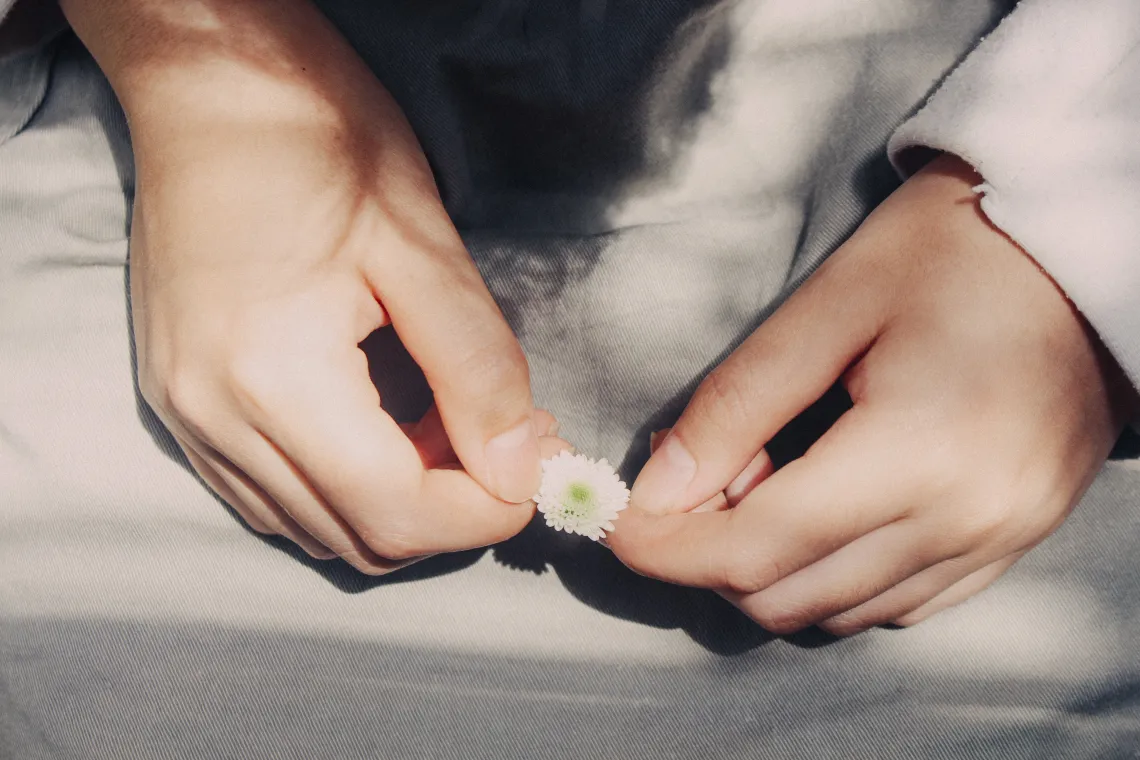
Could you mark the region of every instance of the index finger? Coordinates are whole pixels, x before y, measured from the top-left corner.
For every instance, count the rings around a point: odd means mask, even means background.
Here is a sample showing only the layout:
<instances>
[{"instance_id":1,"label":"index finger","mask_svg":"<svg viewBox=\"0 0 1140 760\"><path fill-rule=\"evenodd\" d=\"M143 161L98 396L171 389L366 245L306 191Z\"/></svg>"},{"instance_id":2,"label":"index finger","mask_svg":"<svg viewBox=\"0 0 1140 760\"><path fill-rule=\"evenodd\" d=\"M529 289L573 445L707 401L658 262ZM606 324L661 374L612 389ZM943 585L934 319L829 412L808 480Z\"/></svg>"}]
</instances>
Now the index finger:
<instances>
[{"instance_id":1,"label":"index finger","mask_svg":"<svg viewBox=\"0 0 1140 760\"><path fill-rule=\"evenodd\" d=\"M250 411L254 426L281 451L318 493L324 503L348 525L373 552L388 559L401 559L430 553L462 550L494 543L517 533L530 520L534 507L532 503L514 504L494 498L462 470L426 470L418 453L402 429L380 406L378 393L369 379L365 355L354 347L349 352L327 348L309 362L304 371L268 385Z\"/></svg>"},{"instance_id":2,"label":"index finger","mask_svg":"<svg viewBox=\"0 0 1140 760\"><path fill-rule=\"evenodd\" d=\"M390 314L394 329L432 387L449 440L467 471L495 496L521 503L538 491L541 475L539 444L531 422L534 410L527 357L457 234L448 234L446 241L411 241L414 249L401 256L373 256L367 269L376 298Z\"/></svg>"}]
</instances>

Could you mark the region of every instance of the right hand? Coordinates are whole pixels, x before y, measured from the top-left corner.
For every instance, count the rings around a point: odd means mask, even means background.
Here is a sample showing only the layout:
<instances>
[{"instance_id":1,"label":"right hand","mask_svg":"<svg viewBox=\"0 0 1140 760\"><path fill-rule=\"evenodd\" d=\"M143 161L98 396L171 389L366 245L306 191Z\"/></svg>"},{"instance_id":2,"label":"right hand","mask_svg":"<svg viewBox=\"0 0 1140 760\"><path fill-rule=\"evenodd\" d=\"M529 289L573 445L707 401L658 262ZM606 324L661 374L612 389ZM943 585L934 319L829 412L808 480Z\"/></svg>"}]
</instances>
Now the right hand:
<instances>
[{"instance_id":1,"label":"right hand","mask_svg":"<svg viewBox=\"0 0 1140 760\"><path fill-rule=\"evenodd\" d=\"M365 573L384 573L427 555L487 545L513 536L530 521L540 480L540 459L565 446L550 433L554 418L533 408L526 358L443 209L423 152L394 101L326 22L301 4L215 5L216 13L277 13L254 30L272 40L273 22L307 30L282 45L319 44L321 54L306 66L280 66L279 51L211 49L194 61L163 67L161 48L111 78L128 114L136 160L137 190L132 230L130 282L140 390L202 476L255 530L287 536L315 557L340 556ZM391 323L433 389L437 405L416 428L402 428L383 409L359 344L371 331ZM150 35L167 20L176 25L182 16L151 20Z\"/></svg>"}]
</instances>

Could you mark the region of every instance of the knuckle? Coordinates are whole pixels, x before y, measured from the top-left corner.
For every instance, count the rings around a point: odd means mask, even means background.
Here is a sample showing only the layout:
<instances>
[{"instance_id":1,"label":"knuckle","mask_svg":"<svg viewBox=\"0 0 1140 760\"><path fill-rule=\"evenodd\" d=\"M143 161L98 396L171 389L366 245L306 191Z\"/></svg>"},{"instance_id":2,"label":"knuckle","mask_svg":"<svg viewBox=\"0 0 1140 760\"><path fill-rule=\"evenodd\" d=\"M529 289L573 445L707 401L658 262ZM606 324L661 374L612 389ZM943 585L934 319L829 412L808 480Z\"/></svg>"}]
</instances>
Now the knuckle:
<instances>
[{"instance_id":1,"label":"knuckle","mask_svg":"<svg viewBox=\"0 0 1140 760\"><path fill-rule=\"evenodd\" d=\"M231 395L241 409L263 411L270 405L274 387L283 373L275 372L269 361L259 353L248 352L232 358L225 366L225 381Z\"/></svg>"},{"instance_id":2,"label":"knuckle","mask_svg":"<svg viewBox=\"0 0 1140 760\"><path fill-rule=\"evenodd\" d=\"M340 556L353 567L362 573L372 576L383 576L393 572L398 568L389 564L377 561L366 555L368 553L355 550L341 552Z\"/></svg>"},{"instance_id":3,"label":"knuckle","mask_svg":"<svg viewBox=\"0 0 1140 760\"><path fill-rule=\"evenodd\" d=\"M976 471L974 464L969 461L967 453L960 446L952 445L945 441L930 441L927 438L908 446L906 450L896 452L898 456L904 456L909 462L913 484L922 502L939 503L952 502L960 498L963 487L963 474Z\"/></svg>"},{"instance_id":4,"label":"knuckle","mask_svg":"<svg viewBox=\"0 0 1140 760\"><path fill-rule=\"evenodd\" d=\"M769 556L765 556L759 551L738 550L731 553L724 566L723 586L732 592L740 594L752 594L767 588L780 579L782 575L778 562Z\"/></svg>"},{"instance_id":5,"label":"knuckle","mask_svg":"<svg viewBox=\"0 0 1140 760\"><path fill-rule=\"evenodd\" d=\"M894 625L905 628L913 627L924 621L929 617L930 613L919 609L917 609L900 616L891 621Z\"/></svg>"},{"instance_id":6,"label":"knuckle","mask_svg":"<svg viewBox=\"0 0 1140 760\"><path fill-rule=\"evenodd\" d=\"M1012 467L992 461L974 447L957 443L925 447L934 456L925 456L918 468L922 491L914 510L921 511L936 525L947 544L953 543L957 549L966 550L982 545L1016 544L1036 541L1048 534L1065 514L1056 497L1060 489L1055 478L1035 467Z\"/></svg>"},{"instance_id":7,"label":"knuckle","mask_svg":"<svg viewBox=\"0 0 1140 760\"><path fill-rule=\"evenodd\" d=\"M963 542L962 548L970 548L1003 540L1010 534L1016 510L1014 506L1009 500L1001 498L991 498L969 504L959 512L960 517L959 534Z\"/></svg>"},{"instance_id":8,"label":"knuckle","mask_svg":"<svg viewBox=\"0 0 1140 760\"><path fill-rule=\"evenodd\" d=\"M1032 545L1054 531L1065 518L1075 504L1072 488L1067 486L1057 472L1045 472L1036 470L1023 476L1017 484L1018 498L1013 509L1016 514L1016 526L1021 528L1021 539Z\"/></svg>"},{"instance_id":9,"label":"knuckle","mask_svg":"<svg viewBox=\"0 0 1140 760\"><path fill-rule=\"evenodd\" d=\"M818 624L821 629L830 634L837 637L850 637L863 632L874 625L873 621L865 620L858 616L840 616L822 621Z\"/></svg>"},{"instance_id":10,"label":"knuckle","mask_svg":"<svg viewBox=\"0 0 1140 760\"><path fill-rule=\"evenodd\" d=\"M520 345L514 340L498 342L489 340L479 344L461 360L457 376L462 384L472 389L480 395L529 383L529 371L527 361Z\"/></svg>"},{"instance_id":11,"label":"knuckle","mask_svg":"<svg viewBox=\"0 0 1140 760\"><path fill-rule=\"evenodd\" d=\"M151 403L172 415L188 429L196 434L200 434L201 429L207 424L211 406L209 385L201 375L191 371L180 370L172 372L157 388L152 389L156 397Z\"/></svg>"},{"instance_id":12,"label":"knuckle","mask_svg":"<svg viewBox=\"0 0 1140 760\"><path fill-rule=\"evenodd\" d=\"M246 505L232 497L228 498L217 490L211 484L210 489L213 494L231 508L242 520L249 529L259 534L267 536L282 536L296 543L292 536L284 533L280 526L262 518Z\"/></svg>"},{"instance_id":13,"label":"knuckle","mask_svg":"<svg viewBox=\"0 0 1140 760\"><path fill-rule=\"evenodd\" d=\"M703 418L714 420L742 420L748 417L750 395L747 380L741 378L739 367L726 368L723 364L710 372L700 383L694 395L694 404Z\"/></svg>"},{"instance_id":14,"label":"knuckle","mask_svg":"<svg viewBox=\"0 0 1140 760\"><path fill-rule=\"evenodd\" d=\"M1025 549L1036 545L1057 529L1070 512L1067 508L1060 508L1055 504L1034 503L1027 508L1020 521L1021 530L1011 530L1012 547L1016 549Z\"/></svg>"},{"instance_id":15,"label":"knuckle","mask_svg":"<svg viewBox=\"0 0 1140 760\"><path fill-rule=\"evenodd\" d=\"M153 408L164 408L165 393L163 389L164 385L157 377L153 371L145 369L140 365L138 370L137 377L139 393L146 402Z\"/></svg>"},{"instance_id":16,"label":"knuckle","mask_svg":"<svg viewBox=\"0 0 1140 760\"><path fill-rule=\"evenodd\" d=\"M960 482L948 483L934 494L928 494L913 507L911 517L917 517L921 512L921 520L934 536L938 536L937 548L964 553L979 547L1006 541L1021 530L1025 521L1021 515L1024 497L1008 489L996 487L991 478L979 473L976 482L967 485Z\"/></svg>"},{"instance_id":17,"label":"knuckle","mask_svg":"<svg viewBox=\"0 0 1140 760\"><path fill-rule=\"evenodd\" d=\"M360 536L369 550L385 560L400 561L411 559L422 555L424 551L413 538L410 529L390 520L387 525L375 530L362 532Z\"/></svg>"},{"instance_id":18,"label":"knuckle","mask_svg":"<svg viewBox=\"0 0 1140 760\"><path fill-rule=\"evenodd\" d=\"M764 595L758 595L749 600L748 613L751 618L766 630L778 635L785 635L797 632L810 625L814 622L807 610L801 606L794 605L766 598Z\"/></svg>"}]
</instances>

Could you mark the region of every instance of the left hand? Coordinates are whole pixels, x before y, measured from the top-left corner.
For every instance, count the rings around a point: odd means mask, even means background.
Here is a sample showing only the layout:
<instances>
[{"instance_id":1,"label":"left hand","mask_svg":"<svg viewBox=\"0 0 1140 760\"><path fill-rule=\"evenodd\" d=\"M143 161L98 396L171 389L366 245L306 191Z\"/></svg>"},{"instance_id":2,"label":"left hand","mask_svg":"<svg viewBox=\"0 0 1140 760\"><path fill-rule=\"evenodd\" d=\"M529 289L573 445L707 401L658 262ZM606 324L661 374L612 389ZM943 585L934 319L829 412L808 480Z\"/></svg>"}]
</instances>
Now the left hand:
<instances>
[{"instance_id":1,"label":"left hand","mask_svg":"<svg viewBox=\"0 0 1140 760\"><path fill-rule=\"evenodd\" d=\"M834 634L848 635L882 623L912 624L983 589L1060 525L1098 472L1134 404L1135 393L1078 312L1037 264L982 216L972 188L981 178L955 157L943 156L902 185L794 295L702 382L682 416L657 449L633 486L631 504L609 541L617 557L643 575L718 591L764 627L782 635L816 623ZM839 379L855 404L804 456L774 473L763 449L768 439Z\"/></svg>"}]
</instances>

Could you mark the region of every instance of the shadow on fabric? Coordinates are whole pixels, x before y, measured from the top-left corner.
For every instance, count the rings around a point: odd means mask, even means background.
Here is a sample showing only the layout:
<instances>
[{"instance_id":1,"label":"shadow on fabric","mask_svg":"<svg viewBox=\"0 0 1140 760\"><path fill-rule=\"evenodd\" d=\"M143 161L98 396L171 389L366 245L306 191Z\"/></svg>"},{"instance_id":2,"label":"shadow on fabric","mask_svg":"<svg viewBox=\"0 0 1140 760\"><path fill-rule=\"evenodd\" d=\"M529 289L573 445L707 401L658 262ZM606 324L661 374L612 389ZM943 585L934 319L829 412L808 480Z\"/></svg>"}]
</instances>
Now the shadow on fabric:
<instances>
[{"instance_id":1,"label":"shadow on fabric","mask_svg":"<svg viewBox=\"0 0 1140 760\"><path fill-rule=\"evenodd\" d=\"M428 155L449 213L462 232L576 236L585 243L572 246L487 246L475 257L511 324L523 334L526 319L562 289L588 278L606 251L605 235L613 230L612 209L631 187L651 184L672 170L713 98L713 83L733 52L729 12L738 4L717 1L661 0L647 10L640 3L559 2L385 2L366 7L348 0L318 2L403 106ZM601 546L547 530L537 520L517 536L491 550L496 561L519 572L555 573L571 595L606 614L661 628L679 628L712 653L732 655L749 651L773 639L714 593L671 586L634 575ZM393 331L386 327L361 343L386 410L399 421L418 419L431 403L431 390ZM487 548L431 558L385 578L365 577L342 561L316 562L283 538L265 538L349 594L456 572L477 563ZM666 427L677 418L701 377L744 339L781 301L777 297L752 313L745 329L671 397L639 412L643 421L619 468L628 483L648 458L648 432ZM836 387L779 433L769 446L777 466L799 457L852 404L843 389ZM816 264L851 232L859 216L838 223L817 216L809 180L798 250L808 247ZM668 108L655 107L652 138L645 117L646 87L663 53L686 48L688 60L667 93ZM874 145L855 182L861 210L870 210L898 183ZM138 394L138 413L160 448L187 469L192 469L174 441ZM787 639L805 648L829 644L830 636L812 630ZM125 190L133 192L133 166L129 155L115 155ZM810 273L811 264L787 273L783 297ZM104 114L103 129L125 136L122 114ZM504 290L495 282L524 283Z\"/></svg>"}]
</instances>

